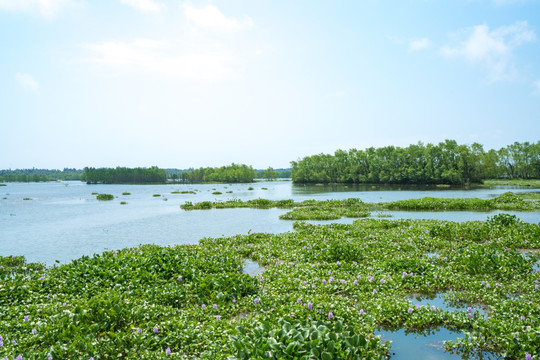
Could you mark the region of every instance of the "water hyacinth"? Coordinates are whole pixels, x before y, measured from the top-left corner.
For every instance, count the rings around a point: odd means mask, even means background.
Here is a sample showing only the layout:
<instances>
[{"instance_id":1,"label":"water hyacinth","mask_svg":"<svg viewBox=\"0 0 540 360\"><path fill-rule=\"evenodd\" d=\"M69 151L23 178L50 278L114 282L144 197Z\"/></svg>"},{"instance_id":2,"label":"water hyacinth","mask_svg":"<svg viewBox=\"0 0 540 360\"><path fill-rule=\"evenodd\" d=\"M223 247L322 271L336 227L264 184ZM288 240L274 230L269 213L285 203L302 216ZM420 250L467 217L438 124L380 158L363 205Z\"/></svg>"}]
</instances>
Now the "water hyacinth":
<instances>
[{"instance_id":1,"label":"water hyacinth","mask_svg":"<svg viewBox=\"0 0 540 360\"><path fill-rule=\"evenodd\" d=\"M217 304L213 304L213 308L217 310Z\"/></svg>"},{"instance_id":2,"label":"water hyacinth","mask_svg":"<svg viewBox=\"0 0 540 360\"><path fill-rule=\"evenodd\" d=\"M311 304L313 303L308 302L308 306L307 304L308 310L312 310L313 305Z\"/></svg>"},{"instance_id":3,"label":"water hyacinth","mask_svg":"<svg viewBox=\"0 0 540 360\"><path fill-rule=\"evenodd\" d=\"M171 353L171 349L168 347L165 351L167 355L170 355Z\"/></svg>"},{"instance_id":4,"label":"water hyacinth","mask_svg":"<svg viewBox=\"0 0 540 360\"><path fill-rule=\"evenodd\" d=\"M24 321L25 322L29 321L29 316L28 315L24 316L23 322Z\"/></svg>"},{"instance_id":5,"label":"water hyacinth","mask_svg":"<svg viewBox=\"0 0 540 360\"><path fill-rule=\"evenodd\" d=\"M334 316L332 312L329 312L328 315L328 319L332 319Z\"/></svg>"},{"instance_id":6,"label":"water hyacinth","mask_svg":"<svg viewBox=\"0 0 540 360\"><path fill-rule=\"evenodd\" d=\"M365 311L362 309L361 308L359 312L361 315L365 314Z\"/></svg>"},{"instance_id":7,"label":"water hyacinth","mask_svg":"<svg viewBox=\"0 0 540 360\"><path fill-rule=\"evenodd\" d=\"M409 306L408 311L409 314L413 312L413 308L410 307Z\"/></svg>"},{"instance_id":8,"label":"water hyacinth","mask_svg":"<svg viewBox=\"0 0 540 360\"><path fill-rule=\"evenodd\" d=\"M255 298L254 300L254 304L257 305L259 302L259 298Z\"/></svg>"},{"instance_id":9,"label":"water hyacinth","mask_svg":"<svg viewBox=\"0 0 540 360\"><path fill-rule=\"evenodd\" d=\"M221 316L220 315L216 315L216 320L218 320L218 322L221 318Z\"/></svg>"},{"instance_id":10,"label":"water hyacinth","mask_svg":"<svg viewBox=\"0 0 540 360\"><path fill-rule=\"evenodd\" d=\"M157 326L155 326L154 325L153 330L154 333L158 333L159 331Z\"/></svg>"},{"instance_id":11,"label":"water hyacinth","mask_svg":"<svg viewBox=\"0 0 540 360\"><path fill-rule=\"evenodd\" d=\"M206 309L206 305L203 303L201 306L201 307L204 311Z\"/></svg>"},{"instance_id":12,"label":"water hyacinth","mask_svg":"<svg viewBox=\"0 0 540 360\"><path fill-rule=\"evenodd\" d=\"M530 360L532 359L532 355L530 353L526 353L525 356L525 360Z\"/></svg>"}]
</instances>

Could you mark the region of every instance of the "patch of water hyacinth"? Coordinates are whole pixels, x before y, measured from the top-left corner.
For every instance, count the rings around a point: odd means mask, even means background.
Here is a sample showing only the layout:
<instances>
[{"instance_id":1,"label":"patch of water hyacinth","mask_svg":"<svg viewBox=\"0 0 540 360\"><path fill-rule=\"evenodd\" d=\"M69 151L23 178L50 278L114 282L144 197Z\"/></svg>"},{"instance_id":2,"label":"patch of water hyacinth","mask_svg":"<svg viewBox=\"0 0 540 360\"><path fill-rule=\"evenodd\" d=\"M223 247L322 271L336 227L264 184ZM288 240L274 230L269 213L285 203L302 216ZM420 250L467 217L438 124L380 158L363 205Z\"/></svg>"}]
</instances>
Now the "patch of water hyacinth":
<instances>
[{"instance_id":1,"label":"patch of water hyacinth","mask_svg":"<svg viewBox=\"0 0 540 360\"><path fill-rule=\"evenodd\" d=\"M540 243L539 224L528 224L508 215L498 215L486 221L457 223L449 221L362 219L351 224L313 225L296 221L293 232L281 234L256 233L219 238L205 238L197 245L166 247L147 245L84 257L63 265L49 268L39 264L27 264L22 257L0 257L0 313L1 354L9 358L97 358L154 359L178 358L225 359L264 358L269 351L289 359L303 352L317 358L337 358L336 348L342 358L388 358L388 344L375 336L375 329L405 329L418 332L444 327L462 333L459 339L445 344L448 349L463 354L489 350L510 359L534 358L539 355L540 293L537 287L540 274L533 269ZM431 298L444 292L446 301L462 311L430 306L415 306L409 298L420 294ZM246 258L258 263L267 270L259 276L251 276L242 272ZM478 316L467 308L484 308L487 316ZM531 253L531 257L521 256L523 249Z\"/></svg>"}]
</instances>

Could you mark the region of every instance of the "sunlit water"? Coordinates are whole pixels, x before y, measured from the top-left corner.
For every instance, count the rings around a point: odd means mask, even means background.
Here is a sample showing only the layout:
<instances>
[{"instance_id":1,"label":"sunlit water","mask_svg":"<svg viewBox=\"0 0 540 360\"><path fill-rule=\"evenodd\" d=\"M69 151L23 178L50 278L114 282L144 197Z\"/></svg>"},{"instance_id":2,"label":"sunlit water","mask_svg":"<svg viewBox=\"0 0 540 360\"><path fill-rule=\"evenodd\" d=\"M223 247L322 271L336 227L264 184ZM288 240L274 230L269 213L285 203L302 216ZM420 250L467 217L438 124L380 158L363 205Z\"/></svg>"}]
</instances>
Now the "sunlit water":
<instances>
[{"instance_id":1,"label":"sunlit water","mask_svg":"<svg viewBox=\"0 0 540 360\"><path fill-rule=\"evenodd\" d=\"M463 190L427 188L344 186L296 186L286 180L251 184L169 185L88 185L82 182L22 183L10 183L0 188L0 255L24 255L28 261L51 264L56 260L67 262L80 256L149 243L164 245L195 243L202 238L261 232L277 233L292 231L292 221L279 220L279 215L288 211L283 209L227 209L196 211L184 211L179 207L186 202L222 201L234 198L244 200L263 198L275 200L292 199L299 201L310 199L324 200L333 199L359 198L365 202L382 202L429 196L436 197L476 197L486 199L505 193L509 188ZM396 218L427 218L459 221L482 220L501 212L417 212L389 211L384 213ZM534 223L540 222L540 212L509 212L526 221ZM93 193L114 194L115 199L111 201L98 201ZM195 194L171 194L175 191L195 191ZM354 219L342 219L335 222L351 223ZM512 189L512 191L533 191L525 189ZM211 194L218 190L222 195ZM122 195L126 191L131 195Z\"/></svg>"}]
</instances>

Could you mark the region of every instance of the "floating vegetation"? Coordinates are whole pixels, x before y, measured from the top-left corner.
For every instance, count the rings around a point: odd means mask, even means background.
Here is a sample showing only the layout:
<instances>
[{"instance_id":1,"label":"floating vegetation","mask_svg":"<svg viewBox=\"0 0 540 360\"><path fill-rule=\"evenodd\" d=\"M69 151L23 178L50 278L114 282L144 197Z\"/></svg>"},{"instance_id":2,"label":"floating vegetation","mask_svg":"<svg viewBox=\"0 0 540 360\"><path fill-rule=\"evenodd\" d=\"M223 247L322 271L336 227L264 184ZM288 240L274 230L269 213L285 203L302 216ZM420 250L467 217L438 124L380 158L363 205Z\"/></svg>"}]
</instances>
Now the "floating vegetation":
<instances>
[{"instance_id":1,"label":"floating vegetation","mask_svg":"<svg viewBox=\"0 0 540 360\"><path fill-rule=\"evenodd\" d=\"M215 191L211 193L214 195L220 195L223 193L219 191Z\"/></svg>"},{"instance_id":2,"label":"floating vegetation","mask_svg":"<svg viewBox=\"0 0 540 360\"><path fill-rule=\"evenodd\" d=\"M96 192L92 192L91 195L97 195L100 193Z\"/></svg>"},{"instance_id":3,"label":"floating vegetation","mask_svg":"<svg viewBox=\"0 0 540 360\"><path fill-rule=\"evenodd\" d=\"M470 211L507 210L532 211L540 210L540 201L529 200L525 201L519 196L511 192L507 192L493 199L486 200L474 198L435 198L429 197L382 203L365 203L356 198L341 200L309 200L298 202L291 200L277 200L259 199L244 201L236 199L223 202L204 203L204 207L198 203L180 206L186 210L193 210L215 208L274 208L286 208L293 209L292 211L280 216L281 219L290 220L331 220L345 217L358 218L370 216L372 210L439 211L450 211L454 210ZM389 215L375 215L379 217L392 217Z\"/></svg>"},{"instance_id":4,"label":"floating vegetation","mask_svg":"<svg viewBox=\"0 0 540 360\"><path fill-rule=\"evenodd\" d=\"M155 197L159 197L162 195L160 194L154 194L151 196Z\"/></svg>"},{"instance_id":5,"label":"floating vegetation","mask_svg":"<svg viewBox=\"0 0 540 360\"><path fill-rule=\"evenodd\" d=\"M102 201L109 201L114 199L114 196L111 194L98 194L96 197L97 200Z\"/></svg>"},{"instance_id":6,"label":"floating vegetation","mask_svg":"<svg viewBox=\"0 0 540 360\"><path fill-rule=\"evenodd\" d=\"M268 188L264 187L262 187L261 190L268 190Z\"/></svg>"},{"instance_id":7,"label":"floating vegetation","mask_svg":"<svg viewBox=\"0 0 540 360\"><path fill-rule=\"evenodd\" d=\"M129 192L123 192L122 195L131 195L131 193Z\"/></svg>"},{"instance_id":8,"label":"floating vegetation","mask_svg":"<svg viewBox=\"0 0 540 360\"><path fill-rule=\"evenodd\" d=\"M128 203L124 201L122 201L121 200L120 205L125 205Z\"/></svg>"},{"instance_id":9,"label":"floating vegetation","mask_svg":"<svg viewBox=\"0 0 540 360\"><path fill-rule=\"evenodd\" d=\"M148 245L87 256L53 268L25 262L23 257L12 256L0 257L0 333L3 342L2 355L10 359L17 357L102 359L115 358L120 354L129 359L170 358L227 359L264 358L265 351L273 351L284 359L308 355L318 359L355 358L387 359L401 350L390 346L385 335L380 340L378 329L411 334L440 334L438 347L464 355L489 354L510 359L525 359L540 353L539 329L540 325L540 272L530 271L537 257L523 255L517 251L537 252L540 247L540 225L523 222L511 215L501 214L484 221L459 222L423 220L359 219L350 224L315 225L296 221L293 232L278 234L255 233L226 237L201 239L199 244L168 247ZM266 269L253 277L244 272L250 263ZM414 293L430 300L410 298ZM409 336L405 341L417 343L418 339ZM445 306L433 303L442 299Z\"/></svg>"},{"instance_id":10,"label":"floating vegetation","mask_svg":"<svg viewBox=\"0 0 540 360\"><path fill-rule=\"evenodd\" d=\"M0 182L0 186L7 186L7 184L1 183Z\"/></svg>"},{"instance_id":11,"label":"floating vegetation","mask_svg":"<svg viewBox=\"0 0 540 360\"><path fill-rule=\"evenodd\" d=\"M227 191L226 193L231 194L229 193L233 193L233 191Z\"/></svg>"},{"instance_id":12,"label":"floating vegetation","mask_svg":"<svg viewBox=\"0 0 540 360\"><path fill-rule=\"evenodd\" d=\"M252 187L248 187L248 190L254 190L254 188Z\"/></svg>"},{"instance_id":13,"label":"floating vegetation","mask_svg":"<svg viewBox=\"0 0 540 360\"><path fill-rule=\"evenodd\" d=\"M196 191L174 191L172 192L170 193L172 194L196 194Z\"/></svg>"},{"instance_id":14,"label":"floating vegetation","mask_svg":"<svg viewBox=\"0 0 540 360\"><path fill-rule=\"evenodd\" d=\"M22 199L26 201L28 200L32 200L32 198L26 197Z\"/></svg>"}]
</instances>

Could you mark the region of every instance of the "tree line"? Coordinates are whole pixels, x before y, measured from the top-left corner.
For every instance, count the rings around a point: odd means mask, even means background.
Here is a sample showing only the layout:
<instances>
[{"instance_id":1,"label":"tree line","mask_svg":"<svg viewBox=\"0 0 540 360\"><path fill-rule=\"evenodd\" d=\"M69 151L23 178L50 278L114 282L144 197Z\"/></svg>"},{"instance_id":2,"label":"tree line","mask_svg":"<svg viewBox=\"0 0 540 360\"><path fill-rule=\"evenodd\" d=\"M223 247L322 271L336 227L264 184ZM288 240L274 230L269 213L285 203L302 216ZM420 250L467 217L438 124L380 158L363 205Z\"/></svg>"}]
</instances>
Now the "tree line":
<instances>
[{"instance_id":1,"label":"tree line","mask_svg":"<svg viewBox=\"0 0 540 360\"><path fill-rule=\"evenodd\" d=\"M34 168L30 169L0 170L0 182L41 182L63 180L80 180L83 172L84 171L75 169L65 168L63 170L53 169L39 169Z\"/></svg>"},{"instance_id":2,"label":"tree line","mask_svg":"<svg viewBox=\"0 0 540 360\"><path fill-rule=\"evenodd\" d=\"M165 170L154 166L149 168L129 168L125 167L107 168L102 168L84 167L81 180L91 184L99 183L108 184L138 184L161 183L166 183L167 177Z\"/></svg>"},{"instance_id":3,"label":"tree line","mask_svg":"<svg viewBox=\"0 0 540 360\"><path fill-rule=\"evenodd\" d=\"M236 164L232 163L231 165L224 166L217 168L210 167L193 169L182 175L184 182L191 183L210 183L214 182L219 183L248 183L252 182L256 176L256 173L252 166L248 166L243 164Z\"/></svg>"},{"instance_id":4,"label":"tree line","mask_svg":"<svg viewBox=\"0 0 540 360\"><path fill-rule=\"evenodd\" d=\"M381 184L441 184L460 185L481 182L486 179L509 178L540 179L540 143L516 142L500 149L485 151L482 144L460 145L454 140L446 140L436 145L419 143L404 148L391 146L377 148L371 147L364 150L352 149L348 151L338 150L333 154L320 154L306 157L297 161L292 161L291 177L294 183L336 183Z\"/></svg>"}]
</instances>

